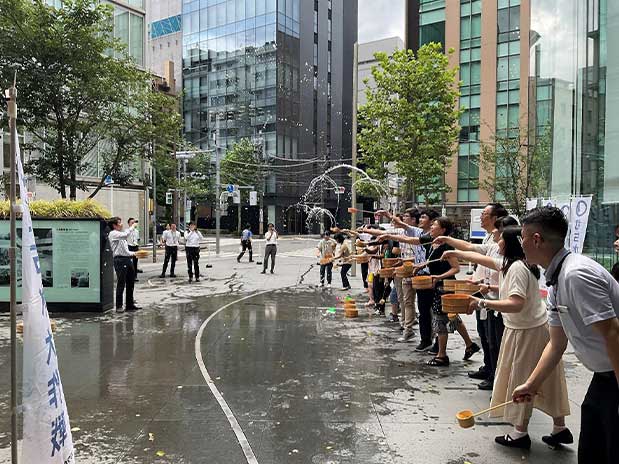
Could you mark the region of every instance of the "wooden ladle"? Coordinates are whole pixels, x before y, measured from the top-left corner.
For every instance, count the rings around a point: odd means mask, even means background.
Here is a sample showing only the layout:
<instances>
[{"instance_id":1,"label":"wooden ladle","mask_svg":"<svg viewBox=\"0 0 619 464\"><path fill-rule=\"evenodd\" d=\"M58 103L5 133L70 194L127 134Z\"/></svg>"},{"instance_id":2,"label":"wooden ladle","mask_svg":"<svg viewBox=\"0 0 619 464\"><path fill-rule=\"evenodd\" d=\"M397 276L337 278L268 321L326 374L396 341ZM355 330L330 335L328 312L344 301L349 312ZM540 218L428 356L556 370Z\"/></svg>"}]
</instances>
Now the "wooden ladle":
<instances>
[{"instance_id":1,"label":"wooden ladle","mask_svg":"<svg viewBox=\"0 0 619 464\"><path fill-rule=\"evenodd\" d=\"M475 417L505 406L513 403L513 400L488 408L474 414L471 410L464 410L460 411L455 415L459 423L460 427L465 428L469 428L474 426L475 422Z\"/></svg>"}]
</instances>

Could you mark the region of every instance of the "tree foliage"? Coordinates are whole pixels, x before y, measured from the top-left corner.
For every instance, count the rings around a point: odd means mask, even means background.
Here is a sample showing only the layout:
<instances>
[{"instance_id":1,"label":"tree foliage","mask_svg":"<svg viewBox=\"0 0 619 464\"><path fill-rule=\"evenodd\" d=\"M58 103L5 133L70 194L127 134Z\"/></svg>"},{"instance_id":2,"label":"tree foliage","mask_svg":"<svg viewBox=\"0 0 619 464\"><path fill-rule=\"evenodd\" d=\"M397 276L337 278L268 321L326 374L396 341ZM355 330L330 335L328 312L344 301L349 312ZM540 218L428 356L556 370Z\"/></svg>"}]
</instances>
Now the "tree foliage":
<instances>
[{"instance_id":1,"label":"tree foliage","mask_svg":"<svg viewBox=\"0 0 619 464\"><path fill-rule=\"evenodd\" d=\"M443 182L444 171L451 161L459 129L458 124L460 112L457 108L459 93L456 77L457 69L449 67L449 58L443 53L441 44L431 43L420 48L416 56L412 50L397 50L390 56L379 52L375 56L379 64L371 70L375 84L366 90L367 104L360 108L360 118L364 123L358 138L362 161L368 168L368 173L374 178L384 178L387 173L387 163L395 162L397 173L411 181L416 195L421 196L428 202L439 200L442 193L450 190Z\"/></svg>"},{"instance_id":2,"label":"tree foliage","mask_svg":"<svg viewBox=\"0 0 619 464\"><path fill-rule=\"evenodd\" d=\"M549 191L551 167L551 134L549 130L540 136L536 136L523 127L514 131L494 134L490 142L482 143L480 149L480 171L487 173L495 173L480 179L480 187L488 192L491 199L503 201L508 204L514 214L521 215L526 211L526 198L541 197L547 195Z\"/></svg>"},{"instance_id":3,"label":"tree foliage","mask_svg":"<svg viewBox=\"0 0 619 464\"><path fill-rule=\"evenodd\" d=\"M263 159L261 145L254 144L252 140L245 138L235 144L226 154L221 163L221 178L223 183L230 184L237 184L243 186L253 185L255 190L261 195L264 190L264 180L267 174L268 166Z\"/></svg>"},{"instance_id":4,"label":"tree foliage","mask_svg":"<svg viewBox=\"0 0 619 464\"><path fill-rule=\"evenodd\" d=\"M119 184L127 182L136 175L129 167L138 155L146 153L146 140L156 135L154 120L161 117L165 127L158 132L168 138L181 131L177 116L161 115L157 108L170 108L151 93L149 76L137 69L126 52L126 47L113 37L113 12L111 6L97 0L64 0L62 8L49 7L41 0L0 0L0 82L3 88L9 86L17 72L19 126L35 137L30 147L40 155L26 166L27 171L57 190L63 198L75 199L78 189L86 190L86 184L80 175L90 169L93 150L97 149L102 156L104 174L111 174Z\"/></svg>"}]
</instances>

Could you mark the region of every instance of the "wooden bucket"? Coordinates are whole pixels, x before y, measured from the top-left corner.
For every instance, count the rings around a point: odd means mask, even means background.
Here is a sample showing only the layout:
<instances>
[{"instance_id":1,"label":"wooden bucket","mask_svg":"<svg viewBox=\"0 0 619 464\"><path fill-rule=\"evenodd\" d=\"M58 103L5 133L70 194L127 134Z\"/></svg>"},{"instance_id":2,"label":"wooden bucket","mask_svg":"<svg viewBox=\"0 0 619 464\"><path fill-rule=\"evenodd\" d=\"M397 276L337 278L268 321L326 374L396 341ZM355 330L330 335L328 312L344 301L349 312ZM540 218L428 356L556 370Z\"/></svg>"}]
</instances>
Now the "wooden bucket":
<instances>
[{"instance_id":1,"label":"wooden bucket","mask_svg":"<svg viewBox=\"0 0 619 464\"><path fill-rule=\"evenodd\" d=\"M412 284L413 288L421 290L426 289L430 289L434 288L433 283L432 277L430 276L417 276L412 278Z\"/></svg>"},{"instance_id":2,"label":"wooden bucket","mask_svg":"<svg viewBox=\"0 0 619 464\"><path fill-rule=\"evenodd\" d=\"M394 277L395 271L396 268L390 267L388 268L383 268L379 270L379 273L382 278L390 278Z\"/></svg>"},{"instance_id":3,"label":"wooden bucket","mask_svg":"<svg viewBox=\"0 0 619 464\"><path fill-rule=\"evenodd\" d=\"M456 288L457 280L453 279L447 279L443 281L443 288L445 292L452 292L452 293L456 291Z\"/></svg>"},{"instance_id":4,"label":"wooden bucket","mask_svg":"<svg viewBox=\"0 0 619 464\"><path fill-rule=\"evenodd\" d=\"M345 316L347 318L354 318L358 317L358 310L355 308L345 308L345 312L344 310Z\"/></svg>"},{"instance_id":5,"label":"wooden bucket","mask_svg":"<svg viewBox=\"0 0 619 464\"><path fill-rule=\"evenodd\" d=\"M442 310L444 313L457 314L465 314L468 312L469 304L471 299L470 295L466 294L450 294L441 296L442 304Z\"/></svg>"},{"instance_id":6,"label":"wooden bucket","mask_svg":"<svg viewBox=\"0 0 619 464\"><path fill-rule=\"evenodd\" d=\"M332 262L332 258L330 257L324 257L326 258L321 258L319 261L320 265L326 265Z\"/></svg>"},{"instance_id":7,"label":"wooden bucket","mask_svg":"<svg viewBox=\"0 0 619 464\"><path fill-rule=\"evenodd\" d=\"M357 263L369 263L371 256L369 255L361 255L359 256L355 256L354 259Z\"/></svg>"},{"instance_id":8,"label":"wooden bucket","mask_svg":"<svg viewBox=\"0 0 619 464\"><path fill-rule=\"evenodd\" d=\"M398 258L384 258L383 257L382 262L384 268L392 268L396 266L400 263L400 259Z\"/></svg>"},{"instance_id":9,"label":"wooden bucket","mask_svg":"<svg viewBox=\"0 0 619 464\"><path fill-rule=\"evenodd\" d=\"M401 278L409 278L413 277L414 273L414 269L413 265L409 266L404 265L399 267L395 268L395 276Z\"/></svg>"},{"instance_id":10,"label":"wooden bucket","mask_svg":"<svg viewBox=\"0 0 619 464\"><path fill-rule=\"evenodd\" d=\"M144 250L137 250L139 251L135 252L136 258L141 259L147 258L151 253L148 252L150 251Z\"/></svg>"},{"instance_id":11,"label":"wooden bucket","mask_svg":"<svg viewBox=\"0 0 619 464\"><path fill-rule=\"evenodd\" d=\"M468 282L461 281L459 282L457 281L455 285L455 292L459 294L466 294L471 295L479 291L479 285L472 284Z\"/></svg>"}]
</instances>

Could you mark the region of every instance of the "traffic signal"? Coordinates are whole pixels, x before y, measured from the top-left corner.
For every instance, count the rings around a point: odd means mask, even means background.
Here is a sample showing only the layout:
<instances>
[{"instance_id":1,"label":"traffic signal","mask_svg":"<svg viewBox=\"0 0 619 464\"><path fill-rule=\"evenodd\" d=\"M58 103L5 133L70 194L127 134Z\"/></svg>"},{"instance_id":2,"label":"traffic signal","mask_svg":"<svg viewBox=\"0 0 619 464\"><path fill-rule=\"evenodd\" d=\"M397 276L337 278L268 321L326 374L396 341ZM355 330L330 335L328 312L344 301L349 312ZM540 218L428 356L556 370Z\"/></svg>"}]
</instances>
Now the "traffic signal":
<instances>
[{"instance_id":1,"label":"traffic signal","mask_svg":"<svg viewBox=\"0 0 619 464\"><path fill-rule=\"evenodd\" d=\"M166 205L172 205L173 203L173 192L166 192Z\"/></svg>"}]
</instances>

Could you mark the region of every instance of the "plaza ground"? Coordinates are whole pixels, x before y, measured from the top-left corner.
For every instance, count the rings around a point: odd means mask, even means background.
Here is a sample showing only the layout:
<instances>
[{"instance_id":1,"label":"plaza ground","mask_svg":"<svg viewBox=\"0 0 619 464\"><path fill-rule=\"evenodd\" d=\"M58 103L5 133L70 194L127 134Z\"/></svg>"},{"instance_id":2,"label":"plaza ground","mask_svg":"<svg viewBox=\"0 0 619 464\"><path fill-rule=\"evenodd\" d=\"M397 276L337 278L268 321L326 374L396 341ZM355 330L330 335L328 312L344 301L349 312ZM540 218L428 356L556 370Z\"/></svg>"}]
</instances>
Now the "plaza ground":
<instances>
[{"instance_id":1,"label":"plaza ground","mask_svg":"<svg viewBox=\"0 0 619 464\"><path fill-rule=\"evenodd\" d=\"M57 315L56 344L75 443L78 463L182 463L242 464L248 462L220 402L227 404L258 463L385 463L498 464L518 462L576 464L576 445L555 452L541 442L541 435L549 433L552 420L536 412L529 429L534 445L529 453L496 446L492 438L511 429L506 423L481 417L474 429L459 429L454 414L461 409L484 410L489 404L490 392L480 391L466 373L480 367L481 353L468 362L460 361L465 347L457 335L449 338L451 365L447 370L425 366L429 355L414 353L415 343L399 344L397 327L362 310L359 319L345 319L340 311L334 316L325 312L347 294L337 290L341 281L335 271L333 290L318 289L318 271L313 253L314 239L282 239L275 274L260 275L260 266L246 262L237 264L238 242L225 240L220 258L202 256L201 269L207 260L213 266L200 283L188 284L183 256L178 262L176 279L158 279L161 263L143 262L135 297L143 309L134 313ZM0 463L9 463L9 318L2 314L0 321L0 402ZM572 413L566 422L577 436L581 403L591 376L569 352L565 358ZM352 295L363 301L360 276L352 279ZM466 317L467 328L476 335L473 317ZM198 331L212 314L199 339ZM197 358L204 359L202 371ZM213 393L221 393L219 403Z\"/></svg>"}]
</instances>

